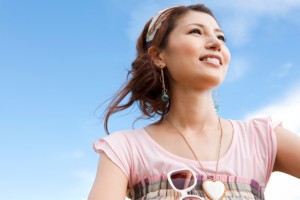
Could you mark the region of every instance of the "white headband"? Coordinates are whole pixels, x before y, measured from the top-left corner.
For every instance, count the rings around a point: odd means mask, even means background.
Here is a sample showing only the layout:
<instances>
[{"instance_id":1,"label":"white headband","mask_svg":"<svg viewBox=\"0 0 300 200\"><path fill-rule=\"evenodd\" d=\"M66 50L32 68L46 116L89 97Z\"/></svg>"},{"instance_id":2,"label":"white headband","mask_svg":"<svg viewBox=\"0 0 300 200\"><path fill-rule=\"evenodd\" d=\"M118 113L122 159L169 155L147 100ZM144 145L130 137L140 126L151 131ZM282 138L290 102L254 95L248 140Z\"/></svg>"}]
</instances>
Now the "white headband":
<instances>
[{"instance_id":1,"label":"white headband","mask_svg":"<svg viewBox=\"0 0 300 200\"><path fill-rule=\"evenodd\" d=\"M158 12L152 19L150 25L149 25L146 37L146 42L151 42L153 39L157 31L161 26L163 21L164 21L166 17L161 17L161 15L165 14L166 11L172 9L176 7L180 7L178 6L172 6L174 7L167 8ZM157 23L158 18L159 20Z\"/></svg>"}]
</instances>

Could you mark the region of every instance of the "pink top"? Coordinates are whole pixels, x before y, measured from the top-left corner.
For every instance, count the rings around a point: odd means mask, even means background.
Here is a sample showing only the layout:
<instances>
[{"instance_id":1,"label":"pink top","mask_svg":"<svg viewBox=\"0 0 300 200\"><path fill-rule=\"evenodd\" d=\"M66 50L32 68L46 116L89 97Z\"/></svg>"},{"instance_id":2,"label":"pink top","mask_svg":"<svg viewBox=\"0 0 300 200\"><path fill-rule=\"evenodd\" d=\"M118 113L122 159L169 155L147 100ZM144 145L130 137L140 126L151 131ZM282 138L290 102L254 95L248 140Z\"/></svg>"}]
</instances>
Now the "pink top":
<instances>
[{"instance_id":1,"label":"pink top","mask_svg":"<svg viewBox=\"0 0 300 200\"><path fill-rule=\"evenodd\" d=\"M276 137L274 132L274 128L282 123L278 122L272 122L271 118L257 118L255 119L242 121L230 120L233 126L233 136L231 144L228 150L225 154L219 161L219 170L218 168L219 179L225 179L229 177L237 177L242 180L248 180L249 183L255 181L259 186L258 190L263 192L265 188L273 169L277 150L277 146ZM170 171L187 166L196 172L200 176L205 177L205 173L200 169L197 161L180 157L169 152L154 141L143 128L136 130L127 130L114 133L94 143L94 150L99 153L105 153L124 173L128 177L129 187L132 187L148 178L158 177L166 174ZM209 175L214 175L216 165L216 161L203 161L201 162Z\"/></svg>"}]
</instances>

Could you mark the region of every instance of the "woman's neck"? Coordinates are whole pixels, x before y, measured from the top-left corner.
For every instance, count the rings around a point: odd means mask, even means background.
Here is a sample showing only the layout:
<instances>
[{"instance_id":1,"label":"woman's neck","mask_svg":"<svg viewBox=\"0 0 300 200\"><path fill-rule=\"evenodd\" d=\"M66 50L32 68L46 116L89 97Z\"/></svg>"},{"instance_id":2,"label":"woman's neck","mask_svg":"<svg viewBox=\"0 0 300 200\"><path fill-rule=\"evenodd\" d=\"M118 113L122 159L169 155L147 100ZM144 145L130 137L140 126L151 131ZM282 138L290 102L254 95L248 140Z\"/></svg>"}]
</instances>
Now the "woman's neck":
<instances>
[{"instance_id":1,"label":"woman's neck","mask_svg":"<svg viewBox=\"0 0 300 200\"><path fill-rule=\"evenodd\" d=\"M172 123L176 124L178 128L183 129L194 131L198 132L202 130L203 131L207 129L216 128L218 125L218 117L215 110L210 91L206 91L196 94L191 92L182 94L172 94L172 98L170 100L170 109L168 114L168 118Z\"/></svg>"}]
</instances>

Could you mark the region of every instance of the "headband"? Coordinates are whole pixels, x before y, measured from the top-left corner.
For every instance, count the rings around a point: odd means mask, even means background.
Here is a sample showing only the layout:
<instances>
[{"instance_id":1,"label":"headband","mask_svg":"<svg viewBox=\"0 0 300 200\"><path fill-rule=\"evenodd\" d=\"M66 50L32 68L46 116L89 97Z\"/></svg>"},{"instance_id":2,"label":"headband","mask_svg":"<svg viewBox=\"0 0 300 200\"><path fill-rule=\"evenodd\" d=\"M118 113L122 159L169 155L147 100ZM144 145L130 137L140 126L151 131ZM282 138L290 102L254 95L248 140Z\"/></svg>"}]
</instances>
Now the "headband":
<instances>
[{"instance_id":1,"label":"headband","mask_svg":"<svg viewBox=\"0 0 300 200\"><path fill-rule=\"evenodd\" d=\"M157 31L161 26L163 21L167 18L169 12L166 12L174 8L178 7L180 6L174 6L160 11L153 17L149 26L148 29L146 36L146 42L149 43L152 41Z\"/></svg>"}]
</instances>

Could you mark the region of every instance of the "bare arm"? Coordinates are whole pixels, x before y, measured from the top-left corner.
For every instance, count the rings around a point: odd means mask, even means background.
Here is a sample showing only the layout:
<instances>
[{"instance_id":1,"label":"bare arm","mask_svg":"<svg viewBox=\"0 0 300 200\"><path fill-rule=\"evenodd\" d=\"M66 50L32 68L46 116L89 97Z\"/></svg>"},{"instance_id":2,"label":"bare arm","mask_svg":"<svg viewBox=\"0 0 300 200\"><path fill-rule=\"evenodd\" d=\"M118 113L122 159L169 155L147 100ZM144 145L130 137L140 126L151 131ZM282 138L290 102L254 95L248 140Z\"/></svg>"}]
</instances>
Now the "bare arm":
<instances>
[{"instance_id":1,"label":"bare arm","mask_svg":"<svg viewBox=\"0 0 300 200\"><path fill-rule=\"evenodd\" d=\"M300 137L288 130L280 126L278 126L275 130L277 138L278 147L276 159L273 172L274 171L278 171L286 173L295 177L300 178Z\"/></svg>"},{"instance_id":2,"label":"bare arm","mask_svg":"<svg viewBox=\"0 0 300 200\"><path fill-rule=\"evenodd\" d=\"M126 175L122 172L120 168L111 161L107 156L103 154L99 160L99 163L96 178L90 193L89 196L88 200L124 200L126 195L126 191L128 182Z\"/></svg>"}]
</instances>

